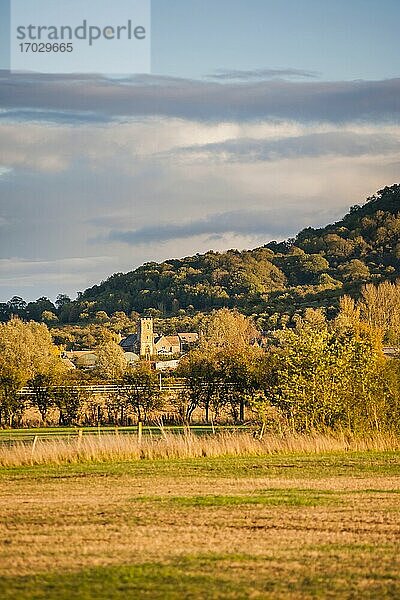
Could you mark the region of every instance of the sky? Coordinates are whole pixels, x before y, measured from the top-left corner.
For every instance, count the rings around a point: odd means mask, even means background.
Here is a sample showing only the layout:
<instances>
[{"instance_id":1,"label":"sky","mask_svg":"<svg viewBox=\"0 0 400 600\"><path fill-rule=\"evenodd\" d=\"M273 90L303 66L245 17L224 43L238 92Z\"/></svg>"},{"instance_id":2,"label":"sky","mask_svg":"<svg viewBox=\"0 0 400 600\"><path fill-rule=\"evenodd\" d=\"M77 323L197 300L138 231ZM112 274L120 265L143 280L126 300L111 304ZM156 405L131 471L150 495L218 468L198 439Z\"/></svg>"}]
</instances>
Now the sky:
<instances>
[{"instance_id":1,"label":"sky","mask_svg":"<svg viewBox=\"0 0 400 600\"><path fill-rule=\"evenodd\" d=\"M353 204L358 204L384 186L399 182L400 146L400 88L398 27L400 12L399 0L228 0L152 0L152 73L118 79L100 75L53 75L0 73L0 303L17 294L28 300L65 293L71 296L117 272L130 271L145 262L181 257L212 249L249 248L293 236L304 227L324 225L340 218ZM0 69L8 68L4 31L8 2L0 0Z\"/></svg>"}]
</instances>

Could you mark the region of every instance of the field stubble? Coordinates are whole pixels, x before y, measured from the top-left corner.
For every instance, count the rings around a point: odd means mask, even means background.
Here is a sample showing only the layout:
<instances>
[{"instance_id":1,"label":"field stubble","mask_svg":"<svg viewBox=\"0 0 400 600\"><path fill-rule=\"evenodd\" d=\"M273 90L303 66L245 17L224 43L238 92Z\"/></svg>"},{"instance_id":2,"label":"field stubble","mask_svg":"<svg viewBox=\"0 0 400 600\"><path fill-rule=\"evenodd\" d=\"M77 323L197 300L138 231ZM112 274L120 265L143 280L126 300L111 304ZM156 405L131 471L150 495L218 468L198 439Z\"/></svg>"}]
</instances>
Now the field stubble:
<instances>
[{"instance_id":1,"label":"field stubble","mask_svg":"<svg viewBox=\"0 0 400 600\"><path fill-rule=\"evenodd\" d=\"M23 466L22 460L0 470L0 596L5 600L16 598L20 600L79 598L85 599L160 598L392 598L400 596L398 546L400 535L399 453L387 439L364 440L364 448L336 446L320 437L291 439L267 443L267 438L261 442L255 454L247 444L245 455L231 436L224 436L223 457L220 444L205 457L201 450L206 440L185 440L175 438L165 441L169 454L144 440L139 451L153 452L151 459L139 453L142 460L132 459L132 449L125 455L113 446L101 455L94 440L88 439L86 453L68 463L64 455L39 455L38 464Z\"/></svg>"}]
</instances>

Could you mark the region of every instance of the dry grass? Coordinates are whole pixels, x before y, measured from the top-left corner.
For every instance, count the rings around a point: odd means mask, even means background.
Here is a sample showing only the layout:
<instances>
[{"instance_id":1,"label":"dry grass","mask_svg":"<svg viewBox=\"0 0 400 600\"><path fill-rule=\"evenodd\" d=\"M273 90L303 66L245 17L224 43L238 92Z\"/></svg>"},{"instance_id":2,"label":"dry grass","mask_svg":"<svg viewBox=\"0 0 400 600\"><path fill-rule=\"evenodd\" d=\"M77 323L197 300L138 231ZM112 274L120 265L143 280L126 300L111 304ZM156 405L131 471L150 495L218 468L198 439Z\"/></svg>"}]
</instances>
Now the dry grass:
<instances>
[{"instance_id":1,"label":"dry grass","mask_svg":"<svg viewBox=\"0 0 400 600\"><path fill-rule=\"evenodd\" d=\"M366 451L396 451L400 449L400 438L394 435L377 433L373 435L357 436L346 434L322 434L318 433L305 435L293 434L264 436L262 440L258 439L247 433L220 433L215 435L199 436L188 433L183 435L162 432L162 437L143 437L140 441L136 435L107 435L75 436L68 439L44 440L35 440L34 443L17 442L10 448L4 446L0 448L0 466L12 467L28 465L51 464L74 464L91 461L100 462L148 459L169 459L235 456L262 456L276 454L299 454Z\"/></svg>"},{"instance_id":2,"label":"dry grass","mask_svg":"<svg viewBox=\"0 0 400 600\"><path fill-rule=\"evenodd\" d=\"M119 600L132 597L156 600L200 599L239 600L246 598L308 600L312 598L360 598L373 600L399 597L399 517L398 454L369 452L356 454L244 457L156 461L28 467L0 470L0 597L5 600L29 600L41 598L63 600L73 598ZM281 449L308 452L324 440L316 435L314 441L294 438L261 442L258 449L274 453ZM163 442L177 453L183 443L193 452L192 444L211 444L212 440L173 439ZM143 440L143 448L156 448L163 440ZM240 449L224 434L225 449ZM101 444L102 440L82 440L82 453L85 445ZM339 446L325 440L323 449L337 450Z\"/></svg>"}]
</instances>

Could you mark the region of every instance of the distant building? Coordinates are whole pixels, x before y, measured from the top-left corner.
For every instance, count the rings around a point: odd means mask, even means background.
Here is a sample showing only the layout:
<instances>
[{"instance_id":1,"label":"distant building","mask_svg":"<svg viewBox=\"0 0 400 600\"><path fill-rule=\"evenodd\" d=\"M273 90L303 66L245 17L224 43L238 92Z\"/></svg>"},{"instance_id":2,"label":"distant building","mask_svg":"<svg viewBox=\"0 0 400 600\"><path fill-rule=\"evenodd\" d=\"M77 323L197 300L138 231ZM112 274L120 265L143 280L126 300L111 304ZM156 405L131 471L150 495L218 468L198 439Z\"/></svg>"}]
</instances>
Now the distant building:
<instances>
[{"instance_id":1,"label":"distant building","mask_svg":"<svg viewBox=\"0 0 400 600\"><path fill-rule=\"evenodd\" d=\"M82 351L73 351L65 353L65 358L69 359L76 367L84 369L95 369L98 359L94 351L88 350L84 350Z\"/></svg>"},{"instance_id":2,"label":"distant building","mask_svg":"<svg viewBox=\"0 0 400 600\"><path fill-rule=\"evenodd\" d=\"M134 334L130 334L125 338L120 341L119 344L125 352L136 352L137 348L138 337L136 333Z\"/></svg>"},{"instance_id":3,"label":"distant building","mask_svg":"<svg viewBox=\"0 0 400 600\"><path fill-rule=\"evenodd\" d=\"M157 355L173 355L181 353L181 345L179 337L171 335L172 336L161 336L155 339L154 347Z\"/></svg>"},{"instance_id":4,"label":"distant building","mask_svg":"<svg viewBox=\"0 0 400 600\"><path fill-rule=\"evenodd\" d=\"M71 351L62 353L61 358L66 367L72 370L72 369L79 368L85 370L93 370L97 365L98 359L96 351L86 350L81 351ZM140 359L139 354L128 351L124 353L124 357L128 365L135 365Z\"/></svg>"},{"instance_id":5,"label":"distant building","mask_svg":"<svg viewBox=\"0 0 400 600\"><path fill-rule=\"evenodd\" d=\"M67 355L66 352L62 352L60 357L62 362L64 365L68 370L72 370L76 369L76 367L72 361Z\"/></svg>"},{"instance_id":6,"label":"distant building","mask_svg":"<svg viewBox=\"0 0 400 600\"><path fill-rule=\"evenodd\" d=\"M133 352L125 352L124 356L126 360L128 365L132 366L136 364L137 364L140 359L139 355Z\"/></svg>"},{"instance_id":7,"label":"distant building","mask_svg":"<svg viewBox=\"0 0 400 600\"><path fill-rule=\"evenodd\" d=\"M180 351L181 353L189 351L192 347L196 345L199 339L199 337L198 333L177 333L180 343Z\"/></svg>"},{"instance_id":8,"label":"distant building","mask_svg":"<svg viewBox=\"0 0 400 600\"><path fill-rule=\"evenodd\" d=\"M145 318L141 318L138 324L138 330L137 334L130 334L125 338L120 341L120 345L126 353L134 353L149 360L151 357L160 356L169 356L180 355L190 350L198 341L199 337L197 333L187 332L178 333L175 335L157 335L154 331L152 318L149 317Z\"/></svg>"},{"instance_id":9,"label":"distant building","mask_svg":"<svg viewBox=\"0 0 400 600\"><path fill-rule=\"evenodd\" d=\"M153 318L141 318L139 322L138 333L139 355L146 358L148 360L150 360L151 356L155 355L154 339L153 322Z\"/></svg>"},{"instance_id":10,"label":"distant building","mask_svg":"<svg viewBox=\"0 0 400 600\"><path fill-rule=\"evenodd\" d=\"M156 361L155 364L155 369L158 371L167 371L174 370L178 367L179 363L179 362L178 358L174 360Z\"/></svg>"}]
</instances>

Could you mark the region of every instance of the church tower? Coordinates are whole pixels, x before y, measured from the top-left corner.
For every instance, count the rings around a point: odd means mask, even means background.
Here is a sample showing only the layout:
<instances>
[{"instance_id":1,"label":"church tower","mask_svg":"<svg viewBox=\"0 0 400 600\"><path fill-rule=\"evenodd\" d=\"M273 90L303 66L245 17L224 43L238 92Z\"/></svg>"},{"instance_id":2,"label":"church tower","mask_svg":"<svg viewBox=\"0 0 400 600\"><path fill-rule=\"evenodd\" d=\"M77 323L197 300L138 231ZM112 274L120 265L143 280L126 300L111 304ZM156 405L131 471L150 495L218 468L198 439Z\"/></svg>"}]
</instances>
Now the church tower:
<instances>
[{"instance_id":1,"label":"church tower","mask_svg":"<svg viewBox=\"0 0 400 600\"><path fill-rule=\"evenodd\" d=\"M154 345L153 318L141 318L139 322L138 333L139 348L139 352L140 356L145 357L148 361L155 354Z\"/></svg>"}]
</instances>

